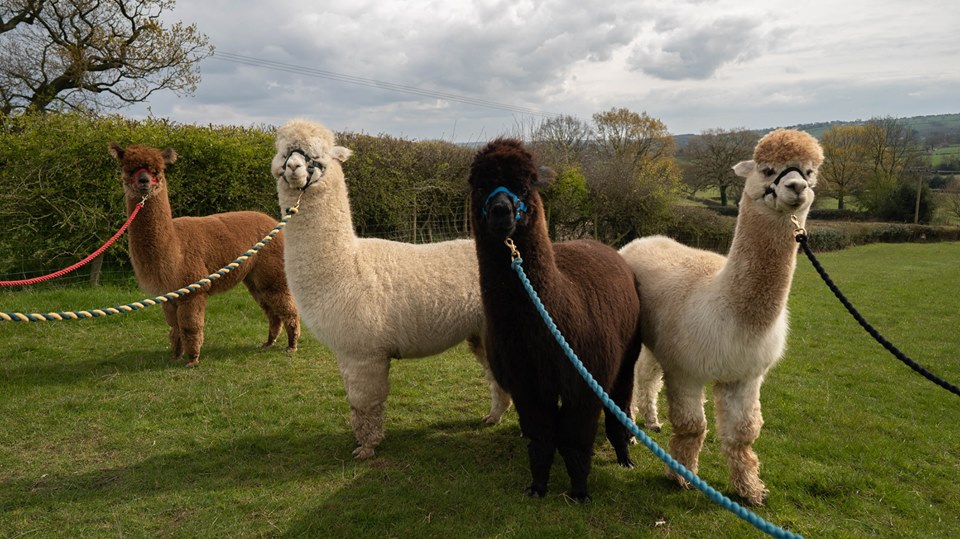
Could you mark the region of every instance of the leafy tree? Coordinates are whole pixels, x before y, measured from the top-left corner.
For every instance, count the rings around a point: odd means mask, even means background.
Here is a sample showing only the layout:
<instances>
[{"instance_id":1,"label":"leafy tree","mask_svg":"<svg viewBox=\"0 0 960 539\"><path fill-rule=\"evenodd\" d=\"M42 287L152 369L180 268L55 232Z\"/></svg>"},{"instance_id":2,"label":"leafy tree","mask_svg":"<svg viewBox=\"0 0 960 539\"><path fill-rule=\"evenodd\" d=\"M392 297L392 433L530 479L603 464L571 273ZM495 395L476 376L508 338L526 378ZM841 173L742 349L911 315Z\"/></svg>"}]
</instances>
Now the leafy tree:
<instances>
[{"instance_id":1,"label":"leafy tree","mask_svg":"<svg viewBox=\"0 0 960 539\"><path fill-rule=\"evenodd\" d=\"M145 101L157 90L172 90L178 93L192 93L199 81L198 63L214 52L206 36L197 32L196 25L175 24L165 27L161 22L161 14L174 6L175 0L11 0L0 12L0 85L0 112L5 114L27 110L97 110L119 108L128 104Z\"/></svg>"},{"instance_id":2,"label":"leafy tree","mask_svg":"<svg viewBox=\"0 0 960 539\"><path fill-rule=\"evenodd\" d=\"M586 179L579 164L574 164L563 167L557 172L557 176L543 192L549 228L551 237L556 240L563 236L581 237L587 232L586 228L588 217L591 213L590 206L590 199Z\"/></svg>"},{"instance_id":3,"label":"leafy tree","mask_svg":"<svg viewBox=\"0 0 960 539\"><path fill-rule=\"evenodd\" d=\"M843 210L846 206L846 198L854 192L861 191L869 175L873 174L871 168L869 143L872 137L872 127L855 125L843 126L838 125L830 128L822 135L820 140L824 151L825 161L819 169L819 176L823 184L819 190L838 200L838 209Z\"/></svg>"},{"instance_id":4,"label":"leafy tree","mask_svg":"<svg viewBox=\"0 0 960 539\"><path fill-rule=\"evenodd\" d=\"M624 108L614 109L593 115L594 129L598 136L594 150L584 163L584 170L591 198L590 207L593 213L594 237L609 244L621 244L641 234L654 230L670 209L672 202L678 197L681 172L674 156L675 142L663 122L644 113L636 113Z\"/></svg>"},{"instance_id":5,"label":"leafy tree","mask_svg":"<svg viewBox=\"0 0 960 539\"><path fill-rule=\"evenodd\" d=\"M683 151L686 163L685 180L695 191L705 187L716 187L720 194L720 202L723 207L728 205L729 191L742 185L742 180L733 173L732 167L740 161L750 159L758 138L756 133L745 128L731 130L713 129L704 131L698 136L691 139Z\"/></svg>"},{"instance_id":6,"label":"leafy tree","mask_svg":"<svg viewBox=\"0 0 960 539\"><path fill-rule=\"evenodd\" d=\"M612 108L608 111L594 114L593 119L597 140L597 147L602 156L616 159L635 166L642 163L672 158L675 151L675 142L663 122L658 119L650 117L646 112L637 113L625 108Z\"/></svg>"}]
</instances>

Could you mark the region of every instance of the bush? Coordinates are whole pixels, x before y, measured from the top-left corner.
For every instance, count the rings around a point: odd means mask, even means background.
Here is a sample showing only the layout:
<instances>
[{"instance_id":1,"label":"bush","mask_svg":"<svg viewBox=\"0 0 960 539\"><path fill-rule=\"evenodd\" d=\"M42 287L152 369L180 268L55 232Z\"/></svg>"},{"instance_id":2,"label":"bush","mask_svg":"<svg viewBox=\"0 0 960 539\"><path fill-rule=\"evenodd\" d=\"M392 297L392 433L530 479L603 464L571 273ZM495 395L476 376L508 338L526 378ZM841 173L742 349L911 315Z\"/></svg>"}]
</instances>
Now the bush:
<instances>
[{"instance_id":1,"label":"bush","mask_svg":"<svg viewBox=\"0 0 960 539\"><path fill-rule=\"evenodd\" d=\"M663 229L659 233L672 238L686 245L709 250L723 254L728 252L733 236L736 219L731 217L719 215L711 209L697 206L678 205L673 208L669 218L663 223Z\"/></svg>"}]
</instances>

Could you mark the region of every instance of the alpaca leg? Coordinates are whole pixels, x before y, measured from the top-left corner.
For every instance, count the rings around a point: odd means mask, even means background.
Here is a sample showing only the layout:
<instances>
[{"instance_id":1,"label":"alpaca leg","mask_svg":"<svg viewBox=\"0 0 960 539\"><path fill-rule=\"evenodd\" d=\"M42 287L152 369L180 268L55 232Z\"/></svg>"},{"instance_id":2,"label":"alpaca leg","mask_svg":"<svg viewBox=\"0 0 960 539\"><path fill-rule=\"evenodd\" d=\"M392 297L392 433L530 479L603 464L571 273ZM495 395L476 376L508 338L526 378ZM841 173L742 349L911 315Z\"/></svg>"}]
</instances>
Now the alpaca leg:
<instances>
[{"instance_id":1,"label":"alpaca leg","mask_svg":"<svg viewBox=\"0 0 960 539\"><path fill-rule=\"evenodd\" d=\"M292 297L290 297L290 305L293 306L292 312L288 312L287 316L282 316L281 320L285 328L288 341L288 345L285 351L288 353L296 352L298 348L298 342L301 332L299 315L293 303Z\"/></svg>"},{"instance_id":2,"label":"alpaca leg","mask_svg":"<svg viewBox=\"0 0 960 539\"><path fill-rule=\"evenodd\" d=\"M558 422L558 449L564 461L571 483L570 498L579 503L589 502L591 498L589 494L587 481L591 467L593 443L596 435L600 410L600 403L591 399L578 399L575 405L563 404L560 408ZM622 441L623 448L626 449L626 435Z\"/></svg>"},{"instance_id":3,"label":"alpaca leg","mask_svg":"<svg viewBox=\"0 0 960 539\"><path fill-rule=\"evenodd\" d=\"M517 391L513 401L516 408L523 436L529 439L528 448L529 465L532 479L530 486L525 490L525 495L534 498L541 498L545 496L547 491L550 472L557 447L556 435L557 405L538 400L535 389L528 391Z\"/></svg>"},{"instance_id":4,"label":"alpaca leg","mask_svg":"<svg viewBox=\"0 0 960 539\"><path fill-rule=\"evenodd\" d=\"M167 323L170 328L169 333L169 339L174 359L177 360L181 358L183 354L183 347L179 328L177 320L177 303L173 302L164 302L162 306L164 317Z\"/></svg>"},{"instance_id":5,"label":"alpaca leg","mask_svg":"<svg viewBox=\"0 0 960 539\"><path fill-rule=\"evenodd\" d=\"M190 367L198 365L200 352L204 338L205 307L207 296L198 292L188 296L177 307L177 318L183 350L188 360L185 366Z\"/></svg>"},{"instance_id":6,"label":"alpaca leg","mask_svg":"<svg viewBox=\"0 0 960 539\"><path fill-rule=\"evenodd\" d=\"M679 376L667 374L665 378L667 392L668 412L673 431L670 442L670 453L672 457L695 474L698 469L699 454L707 432L704 410L704 390L702 382L686 380ZM691 488L689 482L668 469L667 475L675 480L684 488Z\"/></svg>"},{"instance_id":7,"label":"alpaca leg","mask_svg":"<svg viewBox=\"0 0 960 539\"><path fill-rule=\"evenodd\" d=\"M502 416L510 406L511 400L510 395L497 383L487 360L481 337L476 335L468 337L467 341L471 351L484 370L484 377L488 384L491 398L491 406L490 411L482 420L485 424L494 425L500 422Z\"/></svg>"},{"instance_id":8,"label":"alpaca leg","mask_svg":"<svg viewBox=\"0 0 960 539\"><path fill-rule=\"evenodd\" d=\"M268 348L274 344L280 333L281 327L285 329L288 341L288 345L285 351L291 353L297 351L297 344L300 334L300 324L299 315L292 293L284 286L279 286L273 275L268 272L252 271L245 280L244 283L267 317L269 326L267 341L261 345L261 348ZM262 266L257 266L258 270Z\"/></svg>"},{"instance_id":9,"label":"alpaca leg","mask_svg":"<svg viewBox=\"0 0 960 539\"><path fill-rule=\"evenodd\" d=\"M618 464L629 469L635 467L629 455L629 445L632 437L625 425L609 410L604 409L606 437L613 447L617 456ZM622 361L619 372L610 389L611 400L622 410L630 410L633 390L634 390L634 366L632 361Z\"/></svg>"},{"instance_id":10,"label":"alpaca leg","mask_svg":"<svg viewBox=\"0 0 960 539\"><path fill-rule=\"evenodd\" d=\"M257 287L252 273L243 281L246 287L268 319L268 333L267 340L259 348L269 348L274 344L280 332L282 326L280 317L275 314L271 306L271 297L267 290Z\"/></svg>"},{"instance_id":11,"label":"alpaca leg","mask_svg":"<svg viewBox=\"0 0 960 539\"><path fill-rule=\"evenodd\" d=\"M755 379L733 383L716 383L714 387L716 420L719 440L727 461L732 484L737 494L749 503L755 505L762 505L769 493L759 476L759 459L751 447L759 435L763 422L759 397L762 378Z\"/></svg>"},{"instance_id":12,"label":"alpaca leg","mask_svg":"<svg viewBox=\"0 0 960 539\"><path fill-rule=\"evenodd\" d=\"M635 367L635 377L633 401L634 405L631 410L635 419L642 418L646 428L659 433L661 429L658 414L658 397L663 383L662 379L663 375L661 368L649 348L644 347L640 354Z\"/></svg>"},{"instance_id":13,"label":"alpaca leg","mask_svg":"<svg viewBox=\"0 0 960 539\"><path fill-rule=\"evenodd\" d=\"M204 338L204 332L206 295L195 293L180 302L177 308L177 320L183 352L188 361L185 366L193 367L199 364L199 357Z\"/></svg>"},{"instance_id":14,"label":"alpaca leg","mask_svg":"<svg viewBox=\"0 0 960 539\"><path fill-rule=\"evenodd\" d=\"M384 425L385 405L389 388L389 374L390 362L388 357L374 357L338 356L338 363L351 408L351 425L359 447L352 452L356 459L366 459L375 455L375 448L383 439L385 435Z\"/></svg>"}]
</instances>

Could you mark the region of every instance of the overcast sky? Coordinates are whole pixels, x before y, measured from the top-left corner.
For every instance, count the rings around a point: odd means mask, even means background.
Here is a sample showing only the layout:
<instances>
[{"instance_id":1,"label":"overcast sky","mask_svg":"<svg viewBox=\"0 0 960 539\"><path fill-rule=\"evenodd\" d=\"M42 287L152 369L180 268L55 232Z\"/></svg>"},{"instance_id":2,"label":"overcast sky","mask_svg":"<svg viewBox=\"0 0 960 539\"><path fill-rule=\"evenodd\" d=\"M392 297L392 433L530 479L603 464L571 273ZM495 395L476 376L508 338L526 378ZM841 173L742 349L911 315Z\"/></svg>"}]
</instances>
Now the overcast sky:
<instances>
[{"instance_id":1,"label":"overcast sky","mask_svg":"<svg viewBox=\"0 0 960 539\"><path fill-rule=\"evenodd\" d=\"M150 103L123 110L127 116L142 117L149 113L185 124L279 125L296 116L318 120L334 130L464 142L484 141L501 134L515 134L545 118L540 114L568 114L587 120L595 113L622 106L662 120L673 134L696 133L713 128L764 128L824 121L960 113L960 5L954 0L805 0L698 0L676 1L559 0L549 1L511 0L352 0L337 2L318 0L180 0L166 20L197 24L220 54L201 63L202 81L194 95L182 98L168 92L152 96ZM261 60L283 69L258 66Z\"/></svg>"}]
</instances>

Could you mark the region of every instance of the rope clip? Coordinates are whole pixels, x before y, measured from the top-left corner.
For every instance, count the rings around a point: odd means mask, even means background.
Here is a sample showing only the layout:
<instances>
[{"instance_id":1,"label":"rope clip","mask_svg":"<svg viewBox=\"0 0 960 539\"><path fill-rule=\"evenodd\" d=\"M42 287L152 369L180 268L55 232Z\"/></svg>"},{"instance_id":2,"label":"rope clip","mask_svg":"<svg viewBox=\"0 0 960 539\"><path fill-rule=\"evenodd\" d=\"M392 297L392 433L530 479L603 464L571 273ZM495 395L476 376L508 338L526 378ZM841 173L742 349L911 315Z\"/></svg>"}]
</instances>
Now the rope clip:
<instances>
[{"instance_id":1,"label":"rope clip","mask_svg":"<svg viewBox=\"0 0 960 539\"><path fill-rule=\"evenodd\" d=\"M512 239L508 237L504 240L504 244L510 249L511 253L511 257L514 262L521 259L520 253L517 249Z\"/></svg>"},{"instance_id":2,"label":"rope clip","mask_svg":"<svg viewBox=\"0 0 960 539\"><path fill-rule=\"evenodd\" d=\"M799 221L796 215L791 215L791 220L795 227L794 232L794 237L798 237L802 235L805 236L807 233L806 229L800 225Z\"/></svg>"}]
</instances>

